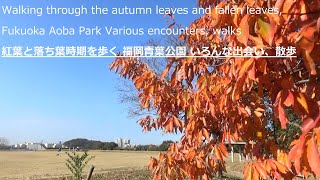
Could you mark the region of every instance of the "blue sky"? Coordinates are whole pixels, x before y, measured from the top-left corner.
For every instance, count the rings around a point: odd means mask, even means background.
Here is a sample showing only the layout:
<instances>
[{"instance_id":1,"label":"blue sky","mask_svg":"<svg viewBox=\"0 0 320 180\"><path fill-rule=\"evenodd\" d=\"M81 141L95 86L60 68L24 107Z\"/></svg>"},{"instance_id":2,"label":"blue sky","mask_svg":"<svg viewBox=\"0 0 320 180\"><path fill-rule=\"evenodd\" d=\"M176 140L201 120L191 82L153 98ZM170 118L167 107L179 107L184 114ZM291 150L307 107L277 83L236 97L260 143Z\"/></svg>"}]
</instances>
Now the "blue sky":
<instances>
[{"instance_id":1,"label":"blue sky","mask_svg":"<svg viewBox=\"0 0 320 180\"><path fill-rule=\"evenodd\" d=\"M109 70L109 65L113 59L62 59L31 59L12 59L0 58L0 136L8 137L12 144L34 141L54 142L63 141L79 137L107 141L113 141L119 137L131 139L132 143L147 144L151 143L158 144L167 139L177 139L177 136L163 136L161 132L143 133L141 127L136 123L136 119L128 118L125 104L120 104L116 88L119 84L118 76ZM164 17L160 15L138 16L120 16L110 15L100 16L86 15L78 17L70 16L45 16L41 17L31 16L11 16L0 14L0 26L10 26L29 27L34 25L40 27L58 26L77 27L81 25L92 26L143 27L165 27L169 25ZM17 45L26 46L44 45L48 46L71 45L114 46L121 47L127 45L140 45L151 37L145 36L140 37L128 36L62 36L58 37L52 36L33 36L17 37L0 35L1 46L13 46ZM51 4L57 7L77 7L83 5L90 7L96 3L100 6L110 7L120 7L126 5L130 7L153 7L157 5L164 7L186 7L196 6L196 1L189 0L179 1L160 0L148 1L135 0L109 1L83 1L79 0L75 1L50 0L22 1L1 0L1 5L28 5L34 7L44 7ZM190 15L176 16L176 21L186 26L195 18Z\"/></svg>"}]
</instances>

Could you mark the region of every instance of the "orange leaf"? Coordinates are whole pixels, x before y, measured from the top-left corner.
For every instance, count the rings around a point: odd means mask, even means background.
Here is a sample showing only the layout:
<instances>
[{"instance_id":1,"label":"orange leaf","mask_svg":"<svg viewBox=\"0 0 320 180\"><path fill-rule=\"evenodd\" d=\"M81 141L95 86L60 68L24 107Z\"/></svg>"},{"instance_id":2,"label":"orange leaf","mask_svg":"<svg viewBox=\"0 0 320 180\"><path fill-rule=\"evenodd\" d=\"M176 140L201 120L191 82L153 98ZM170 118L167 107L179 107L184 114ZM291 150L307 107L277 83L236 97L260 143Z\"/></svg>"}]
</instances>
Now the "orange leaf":
<instances>
[{"instance_id":1,"label":"orange leaf","mask_svg":"<svg viewBox=\"0 0 320 180\"><path fill-rule=\"evenodd\" d=\"M196 159L197 168L199 168L199 169L203 168L203 164L199 161L201 160Z\"/></svg>"},{"instance_id":2,"label":"orange leaf","mask_svg":"<svg viewBox=\"0 0 320 180\"><path fill-rule=\"evenodd\" d=\"M311 56L309 52L307 50L305 53L305 58L303 58L304 62L304 63L306 67L312 76L313 75L317 75L316 66L314 60Z\"/></svg>"},{"instance_id":3,"label":"orange leaf","mask_svg":"<svg viewBox=\"0 0 320 180\"><path fill-rule=\"evenodd\" d=\"M208 177L205 173L203 176L202 174L202 179L204 180L208 180Z\"/></svg>"},{"instance_id":4,"label":"orange leaf","mask_svg":"<svg viewBox=\"0 0 320 180\"><path fill-rule=\"evenodd\" d=\"M273 19L268 17L267 15L264 15L257 19L257 23L259 28L258 32L265 41L271 46L272 46L273 41L276 30L277 29L276 24Z\"/></svg>"},{"instance_id":5,"label":"orange leaf","mask_svg":"<svg viewBox=\"0 0 320 180\"><path fill-rule=\"evenodd\" d=\"M285 0L285 1L282 7L283 8L283 12L286 13L290 13L291 12L291 8L296 1L294 0Z\"/></svg>"},{"instance_id":6,"label":"orange leaf","mask_svg":"<svg viewBox=\"0 0 320 180\"><path fill-rule=\"evenodd\" d=\"M294 105L294 97L292 92L290 91L288 91L284 94L287 94L287 96L284 101L283 103L285 106L289 106Z\"/></svg>"},{"instance_id":7,"label":"orange leaf","mask_svg":"<svg viewBox=\"0 0 320 180\"><path fill-rule=\"evenodd\" d=\"M245 82L245 78L246 80L245 76L243 76L239 78L238 79L233 90L232 94L232 98L235 102L236 101L240 99L240 94L242 91L243 86Z\"/></svg>"},{"instance_id":8,"label":"orange leaf","mask_svg":"<svg viewBox=\"0 0 320 180\"><path fill-rule=\"evenodd\" d=\"M252 7L252 5L253 7L256 2L255 0L245 0L246 3L247 1L248 6Z\"/></svg>"},{"instance_id":9,"label":"orange leaf","mask_svg":"<svg viewBox=\"0 0 320 180\"><path fill-rule=\"evenodd\" d=\"M222 161L223 161L223 159L220 151L217 147L217 145L214 147L214 151L217 158L218 159Z\"/></svg>"},{"instance_id":10,"label":"orange leaf","mask_svg":"<svg viewBox=\"0 0 320 180\"><path fill-rule=\"evenodd\" d=\"M284 3L284 0L277 0L275 4L275 7L273 8L276 8L280 10L282 7Z\"/></svg>"},{"instance_id":11,"label":"orange leaf","mask_svg":"<svg viewBox=\"0 0 320 180\"><path fill-rule=\"evenodd\" d=\"M309 118L305 119L304 118L301 128L303 135L306 135L310 130L310 129L314 128L315 124L315 121L313 119Z\"/></svg>"},{"instance_id":12,"label":"orange leaf","mask_svg":"<svg viewBox=\"0 0 320 180\"><path fill-rule=\"evenodd\" d=\"M226 158L228 156L228 152L226 147L224 143L221 143L219 144L220 150Z\"/></svg>"},{"instance_id":13,"label":"orange leaf","mask_svg":"<svg viewBox=\"0 0 320 180\"><path fill-rule=\"evenodd\" d=\"M249 67L253 64L254 60L255 59L251 58L247 60L244 60L243 64L242 64L239 74L239 76L243 76L245 72L248 72Z\"/></svg>"},{"instance_id":14,"label":"orange leaf","mask_svg":"<svg viewBox=\"0 0 320 180\"><path fill-rule=\"evenodd\" d=\"M270 173L270 172L272 169L270 165L269 161L265 161L264 163L264 167L266 171Z\"/></svg>"},{"instance_id":15,"label":"orange leaf","mask_svg":"<svg viewBox=\"0 0 320 180\"><path fill-rule=\"evenodd\" d=\"M276 100L275 112L277 116L278 114L280 122L281 124L281 126L284 130L286 127L286 125L288 121L284 108L282 104L282 100L283 92L280 92L278 95L277 99Z\"/></svg>"},{"instance_id":16,"label":"orange leaf","mask_svg":"<svg viewBox=\"0 0 320 180\"><path fill-rule=\"evenodd\" d=\"M266 179L267 179L268 175L266 171L260 164L256 163L255 166L256 170L258 171L261 178Z\"/></svg>"},{"instance_id":17,"label":"orange leaf","mask_svg":"<svg viewBox=\"0 0 320 180\"><path fill-rule=\"evenodd\" d=\"M301 48L307 51L307 52L311 52L313 50L314 46L314 42L309 40L306 38L302 36L301 36L297 38L297 45Z\"/></svg>"},{"instance_id":18,"label":"orange leaf","mask_svg":"<svg viewBox=\"0 0 320 180\"><path fill-rule=\"evenodd\" d=\"M309 109L305 95L303 93L299 93L297 97L296 98L296 99L299 103L304 109L307 113L309 113Z\"/></svg>"},{"instance_id":19,"label":"orange leaf","mask_svg":"<svg viewBox=\"0 0 320 180\"><path fill-rule=\"evenodd\" d=\"M313 136L308 142L307 147L307 155L310 166L312 170L316 175L316 176L320 176L320 156L318 146Z\"/></svg>"},{"instance_id":20,"label":"orange leaf","mask_svg":"<svg viewBox=\"0 0 320 180\"><path fill-rule=\"evenodd\" d=\"M177 79L177 74L176 70L175 70L172 75L171 80L171 84L173 87L176 83Z\"/></svg>"},{"instance_id":21,"label":"orange leaf","mask_svg":"<svg viewBox=\"0 0 320 180\"><path fill-rule=\"evenodd\" d=\"M245 180L252 180L252 165L251 164L247 164L245 168L245 173L244 174Z\"/></svg>"},{"instance_id":22,"label":"orange leaf","mask_svg":"<svg viewBox=\"0 0 320 180\"><path fill-rule=\"evenodd\" d=\"M286 154L283 150L279 150L278 148L277 153L277 161L283 164L289 169L291 169L292 164L290 164L292 163L288 161L288 157L287 152Z\"/></svg>"},{"instance_id":23,"label":"orange leaf","mask_svg":"<svg viewBox=\"0 0 320 180\"><path fill-rule=\"evenodd\" d=\"M204 128L202 130L203 137L204 136L209 143L210 141L210 135L208 131Z\"/></svg>"},{"instance_id":24,"label":"orange leaf","mask_svg":"<svg viewBox=\"0 0 320 180\"><path fill-rule=\"evenodd\" d=\"M253 164L252 169L252 179L255 180L259 180L259 173Z\"/></svg>"},{"instance_id":25,"label":"orange leaf","mask_svg":"<svg viewBox=\"0 0 320 180\"><path fill-rule=\"evenodd\" d=\"M262 113L258 111L254 111L254 113L258 118L262 117L263 113Z\"/></svg>"},{"instance_id":26,"label":"orange leaf","mask_svg":"<svg viewBox=\"0 0 320 180\"><path fill-rule=\"evenodd\" d=\"M249 27L248 20L249 16L247 13L241 20L239 27L241 29L241 33L238 35L237 36L237 40L242 43L243 43L246 47L248 43L249 33Z\"/></svg>"},{"instance_id":27,"label":"orange leaf","mask_svg":"<svg viewBox=\"0 0 320 180\"><path fill-rule=\"evenodd\" d=\"M146 90L146 92L145 92L147 96L151 96L154 92L154 86L153 85L149 86Z\"/></svg>"},{"instance_id":28,"label":"orange leaf","mask_svg":"<svg viewBox=\"0 0 320 180\"><path fill-rule=\"evenodd\" d=\"M303 2L305 1L300 1L301 16L300 17L301 21L305 21L308 20L308 17L306 13L307 13L307 8L305 3Z\"/></svg>"},{"instance_id":29,"label":"orange leaf","mask_svg":"<svg viewBox=\"0 0 320 180\"><path fill-rule=\"evenodd\" d=\"M285 167L283 164L282 164L276 161L273 161L277 168L281 173L286 173L287 171L286 165Z\"/></svg>"}]
</instances>

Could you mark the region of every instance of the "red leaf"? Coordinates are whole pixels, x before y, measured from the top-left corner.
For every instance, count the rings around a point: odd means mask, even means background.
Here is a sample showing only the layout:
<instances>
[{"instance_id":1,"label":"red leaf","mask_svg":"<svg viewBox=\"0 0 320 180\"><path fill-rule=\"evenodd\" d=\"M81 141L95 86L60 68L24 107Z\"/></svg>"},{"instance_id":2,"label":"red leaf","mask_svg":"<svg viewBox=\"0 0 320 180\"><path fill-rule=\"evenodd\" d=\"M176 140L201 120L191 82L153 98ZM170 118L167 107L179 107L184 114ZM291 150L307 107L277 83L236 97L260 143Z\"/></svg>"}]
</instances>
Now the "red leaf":
<instances>
[{"instance_id":1,"label":"red leaf","mask_svg":"<svg viewBox=\"0 0 320 180\"><path fill-rule=\"evenodd\" d=\"M285 106L289 106L294 105L294 97L292 92L291 91L287 91L286 95L287 93L287 95L283 103Z\"/></svg>"},{"instance_id":2,"label":"red leaf","mask_svg":"<svg viewBox=\"0 0 320 180\"><path fill-rule=\"evenodd\" d=\"M292 76L290 75L284 75L283 79L282 77L281 85L283 89L290 89L294 87L294 81Z\"/></svg>"},{"instance_id":3,"label":"red leaf","mask_svg":"<svg viewBox=\"0 0 320 180\"><path fill-rule=\"evenodd\" d=\"M310 130L311 129L315 126L315 121L313 119L309 118L308 118L304 120L302 126L302 131L303 135L306 135Z\"/></svg>"}]
</instances>

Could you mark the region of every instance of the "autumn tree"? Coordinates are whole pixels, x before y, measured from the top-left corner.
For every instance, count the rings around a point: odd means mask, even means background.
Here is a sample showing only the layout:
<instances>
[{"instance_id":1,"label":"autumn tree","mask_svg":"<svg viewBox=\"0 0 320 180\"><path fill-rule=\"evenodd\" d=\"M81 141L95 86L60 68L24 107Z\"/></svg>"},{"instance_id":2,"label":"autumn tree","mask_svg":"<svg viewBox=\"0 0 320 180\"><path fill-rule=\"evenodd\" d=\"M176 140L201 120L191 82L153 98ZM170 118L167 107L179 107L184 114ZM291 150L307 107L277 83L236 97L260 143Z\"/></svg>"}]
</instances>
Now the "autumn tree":
<instances>
[{"instance_id":1,"label":"autumn tree","mask_svg":"<svg viewBox=\"0 0 320 180\"><path fill-rule=\"evenodd\" d=\"M198 5L204 8L212 8L211 13L204 15L190 24L191 28L205 28L210 33L206 35L199 34L195 35L182 34L182 38L194 49L206 46L212 50L224 47L241 47L262 48L269 57L226 57L222 62L219 58L204 56L200 52L192 55L198 56L191 58L167 58L168 64L160 75L151 70L149 66L138 58L117 57L110 67L123 77L132 81L137 89L139 101L142 109L156 109L157 116L150 115L138 121L145 131L156 130L162 130L168 133L182 132L182 137L178 143L172 143L166 153L160 153L159 157L151 159L149 166L155 179L184 179L188 176L192 179L210 179L218 172L219 168L225 168L224 164L220 165L227 156L226 142L246 141L245 152L252 159L245 165L244 174L246 179L265 179L269 177L279 179L291 179L297 175L312 176L320 177L320 157L319 153L320 137L320 79L319 75L320 53L319 35L320 27L320 0L238 0L230 1L208 0L199 0ZM283 129L291 128L287 108L298 117L294 123L299 130L290 135L293 139L289 146L281 146L271 129L273 125L278 125ZM267 8L278 9L280 13L273 14L269 12L252 14L243 13L227 14L219 14L215 12L216 7L224 9L231 8L242 8L245 13L248 8ZM296 57L275 58L275 47L296 47ZM242 29L240 34L216 34L209 30L230 27Z\"/></svg>"}]
</instances>

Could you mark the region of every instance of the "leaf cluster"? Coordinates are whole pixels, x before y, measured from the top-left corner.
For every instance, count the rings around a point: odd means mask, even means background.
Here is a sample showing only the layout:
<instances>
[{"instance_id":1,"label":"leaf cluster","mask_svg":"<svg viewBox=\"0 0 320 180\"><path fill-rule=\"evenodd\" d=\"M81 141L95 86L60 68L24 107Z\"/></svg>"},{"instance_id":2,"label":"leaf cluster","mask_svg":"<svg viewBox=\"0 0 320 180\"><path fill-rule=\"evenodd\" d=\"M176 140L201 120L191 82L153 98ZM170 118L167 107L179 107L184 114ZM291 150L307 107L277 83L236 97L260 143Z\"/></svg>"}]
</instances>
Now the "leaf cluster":
<instances>
[{"instance_id":1,"label":"leaf cluster","mask_svg":"<svg viewBox=\"0 0 320 180\"><path fill-rule=\"evenodd\" d=\"M66 152L68 158L66 161L66 165L73 175L75 179L76 180L81 180L82 175L83 171L83 170L86 166L90 160L94 158L94 156L88 156L90 155L86 152L84 152L81 156L79 153L73 152L72 153Z\"/></svg>"}]
</instances>

